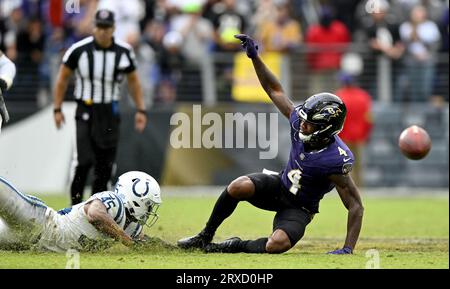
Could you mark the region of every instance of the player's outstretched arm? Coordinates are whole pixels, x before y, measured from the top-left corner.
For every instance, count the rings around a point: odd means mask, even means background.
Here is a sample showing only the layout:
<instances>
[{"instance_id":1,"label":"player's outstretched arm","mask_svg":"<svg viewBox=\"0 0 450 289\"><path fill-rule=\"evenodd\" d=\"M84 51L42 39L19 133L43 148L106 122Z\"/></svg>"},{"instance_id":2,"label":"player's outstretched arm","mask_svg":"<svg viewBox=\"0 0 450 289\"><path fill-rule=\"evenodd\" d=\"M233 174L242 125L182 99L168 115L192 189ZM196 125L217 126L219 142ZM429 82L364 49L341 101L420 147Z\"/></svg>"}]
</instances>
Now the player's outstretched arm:
<instances>
[{"instance_id":1,"label":"player's outstretched arm","mask_svg":"<svg viewBox=\"0 0 450 289\"><path fill-rule=\"evenodd\" d=\"M358 240L362 224L364 209L360 195L359 191L354 182L349 174L342 175L331 175L330 178L335 184L340 197L344 205L348 211L347 230L347 234L345 242L343 249L337 250L329 253L336 254L351 254Z\"/></svg>"},{"instance_id":2,"label":"player's outstretched arm","mask_svg":"<svg viewBox=\"0 0 450 289\"><path fill-rule=\"evenodd\" d=\"M245 50L248 57L252 60L255 71L262 86L265 91L283 115L289 119L291 113L294 109L294 105L291 101L285 94L280 82L266 66L258 55L258 47L255 43L254 40L247 35L243 34L239 34L234 36L240 40L242 45Z\"/></svg>"},{"instance_id":3,"label":"player's outstretched arm","mask_svg":"<svg viewBox=\"0 0 450 289\"><path fill-rule=\"evenodd\" d=\"M99 231L119 241L127 246L132 246L134 243L130 236L127 235L124 230L121 229L114 220L107 212L105 205L99 200L94 200L86 204L84 209L89 222Z\"/></svg>"},{"instance_id":4,"label":"player's outstretched arm","mask_svg":"<svg viewBox=\"0 0 450 289\"><path fill-rule=\"evenodd\" d=\"M9 89L12 85L14 78L16 74L16 68L14 63L9 59L0 51L0 118L6 122L10 121L9 120L9 116L3 97L3 92ZM1 127L1 121L0 124Z\"/></svg>"}]
</instances>

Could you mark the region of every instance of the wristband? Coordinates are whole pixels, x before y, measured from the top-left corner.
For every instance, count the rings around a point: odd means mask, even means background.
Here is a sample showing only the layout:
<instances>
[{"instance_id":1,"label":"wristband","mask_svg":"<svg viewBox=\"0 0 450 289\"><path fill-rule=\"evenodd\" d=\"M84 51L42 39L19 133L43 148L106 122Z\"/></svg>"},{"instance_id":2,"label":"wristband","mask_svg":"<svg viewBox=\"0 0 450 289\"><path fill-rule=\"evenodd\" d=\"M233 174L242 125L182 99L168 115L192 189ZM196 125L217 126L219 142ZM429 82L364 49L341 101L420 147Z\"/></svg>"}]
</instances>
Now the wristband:
<instances>
[{"instance_id":1,"label":"wristband","mask_svg":"<svg viewBox=\"0 0 450 289\"><path fill-rule=\"evenodd\" d=\"M147 115L147 111L144 109L137 109L136 113L140 113L145 115L146 117Z\"/></svg>"},{"instance_id":2,"label":"wristband","mask_svg":"<svg viewBox=\"0 0 450 289\"><path fill-rule=\"evenodd\" d=\"M55 108L53 111L54 114L59 113L63 112L62 111L61 108Z\"/></svg>"},{"instance_id":3,"label":"wristband","mask_svg":"<svg viewBox=\"0 0 450 289\"><path fill-rule=\"evenodd\" d=\"M353 252L352 248L348 247L343 247L343 251L349 254L352 254Z\"/></svg>"}]
</instances>

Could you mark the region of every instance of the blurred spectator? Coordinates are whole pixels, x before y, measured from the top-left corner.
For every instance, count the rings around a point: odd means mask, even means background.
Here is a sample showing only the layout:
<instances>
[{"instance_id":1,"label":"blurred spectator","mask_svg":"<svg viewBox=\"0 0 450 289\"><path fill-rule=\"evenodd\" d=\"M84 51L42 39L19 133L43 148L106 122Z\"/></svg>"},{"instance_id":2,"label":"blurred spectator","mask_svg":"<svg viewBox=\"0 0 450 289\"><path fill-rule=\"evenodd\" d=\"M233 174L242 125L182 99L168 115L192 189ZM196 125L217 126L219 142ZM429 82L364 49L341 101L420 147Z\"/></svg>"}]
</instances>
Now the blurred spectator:
<instances>
[{"instance_id":1,"label":"blurred spectator","mask_svg":"<svg viewBox=\"0 0 450 289\"><path fill-rule=\"evenodd\" d=\"M141 33L140 30L140 21L145 15L145 8L141 2L142 1L136 0L119 1L117 0L99 0L97 9L108 9L115 13L116 17L116 29L114 35L117 39L124 41L131 45L132 47L136 48L139 43Z\"/></svg>"},{"instance_id":2,"label":"blurred spectator","mask_svg":"<svg viewBox=\"0 0 450 289\"><path fill-rule=\"evenodd\" d=\"M431 97L433 80L434 76L436 61L436 53L439 48L440 35L439 30L436 24L428 19L426 9L422 6L417 6L412 9L410 21L403 23L400 27L400 36L406 46L406 52L404 60L405 70L405 74L407 78L407 94L404 90L400 96L403 99L407 95L410 101L426 101Z\"/></svg>"},{"instance_id":3,"label":"blurred spectator","mask_svg":"<svg viewBox=\"0 0 450 289\"><path fill-rule=\"evenodd\" d=\"M350 32L352 34L357 27L356 22L355 16L358 5L364 0L354 0L350 1L346 0L333 0L328 2L330 6L331 4L336 15L336 19L342 22L347 28Z\"/></svg>"},{"instance_id":4,"label":"blurred spectator","mask_svg":"<svg viewBox=\"0 0 450 289\"><path fill-rule=\"evenodd\" d=\"M446 61L445 58L448 60L449 46L449 8L448 5L442 14L441 21L438 22L438 26L440 30L442 40L439 51L440 53L438 62L436 66L436 70L435 77L433 83L433 97L432 102L436 104L440 105L444 103L449 100L449 95L448 80L449 70L448 61Z\"/></svg>"},{"instance_id":5,"label":"blurred spectator","mask_svg":"<svg viewBox=\"0 0 450 289\"><path fill-rule=\"evenodd\" d=\"M97 8L97 1L84 0L80 0L79 5L79 13L65 13L64 17L64 21L65 37L66 46L70 46L74 43L86 37L91 35L94 27L92 19L93 19Z\"/></svg>"},{"instance_id":6,"label":"blurred spectator","mask_svg":"<svg viewBox=\"0 0 450 289\"><path fill-rule=\"evenodd\" d=\"M370 136L373 124L372 123L372 102L371 97L368 92L361 88L356 84L355 77L348 73L340 72L339 79L341 87L334 93L341 98L345 104L347 109L347 115L343 129L339 136L348 146L354 155L355 159L352 176L357 186L362 187L364 186L363 179L363 160L362 160L364 148Z\"/></svg>"},{"instance_id":7,"label":"blurred spectator","mask_svg":"<svg viewBox=\"0 0 450 289\"><path fill-rule=\"evenodd\" d=\"M220 3L219 5L215 5L222 1L223 0L208 0L204 3L202 11L202 17L208 20L212 23L214 20L217 14L221 12L219 11L217 11L218 7L220 8Z\"/></svg>"},{"instance_id":8,"label":"blurred spectator","mask_svg":"<svg viewBox=\"0 0 450 289\"><path fill-rule=\"evenodd\" d=\"M216 90L218 93L218 99L222 101L227 101L231 99L231 93L233 78L233 73L234 53L241 51L240 41L233 37L234 35L245 32L248 27L246 20L238 11L236 5L236 0L222 0L222 1L215 3L211 9L213 12L213 40L212 51L223 53L214 55L216 84Z\"/></svg>"},{"instance_id":9,"label":"blurred spectator","mask_svg":"<svg viewBox=\"0 0 450 289\"><path fill-rule=\"evenodd\" d=\"M443 15L442 19L439 23L442 38L442 42L441 51L449 53L449 7L447 7L444 12Z\"/></svg>"},{"instance_id":10,"label":"blurred spectator","mask_svg":"<svg viewBox=\"0 0 450 289\"><path fill-rule=\"evenodd\" d=\"M4 52L9 59L15 60L17 55L16 54L16 34L14 30L10 29L8 25L8 21L0 16L0 50Z\"/></svg>"},{"instance_id":11,"label":"blurred spectator","mask_svg":"<svg viewBox=\"0 0 450 289\"><path fill-rule=\"evenodd\" d=\"M192 1L184 1L184 3L178 7L181 13L172 17L170 21L170 31L177 31L182 37L181 51L188 61L196 65L200 65L208 51L208 50L213 38L213 29L212 24L201 16L202 9L201 2L190 0Z\"/></svg>"},{"instance_id":12,"label":"blurred spectator","mask_svg":"<svg viewBox=\"0 0 450 289\"><path fill-rule=\"evenodd\" d=\"M235 34L244 33L246 29L246 22L243 16L237 12L236 7L236 0L224 0L215 4L215 8L216 14L213 21L214 29L214 35L215 49L216 51L235 52L240 51L240 42L236 39L234 37Z\"/></svg>"},{"instance_id":13,"label":"blurred spectator","mask_svg":"<svg viewBox=\"0 0 450 289\"><path fill-rule=\"evenodd\" d=\"M364 28L368 38L368 42L375 55L379 55L382 54L392 59L399 59L404 51L404 46L400 38L398 31L398 25L394 22L389 20L389 19L386 15L389 9L389 3L384 0L380 0L378 8L379 10L370 14L371 15L370 19Z\"/></svg>"},{"instance_id":14,"label":"blurred spectator","mask_svg":"<svg viewBox=\"0 0 450 289\"><path fill-rule=\"evenodd\" d=\"M184 59L181 53L181 48L183 41L183 39L180 33L176 31L168 32L168 34L164 23L155 19L147 25L144 36L145 42L150 46L153 57L153 67L151 75L151 80L155 86L154 101L157 103L173 103L176 99L176 89L177 85L181 79L181 70L184 63Z\"/></svg>"},{"instance_id":15,"label":"blurred spectator","mask_svg":"<svg viewBox=\"0 0 450 289\"><path fill-rule=\"evenodd\" d=\"M251 18L251 23L249 24L257 30L261 27L267 22L271 22L275 21L275 14L272 12L276 9L274 4L274 0L261 0L257 1L259 2L257 7ZM253 34L254 31L246 31L250 33L248 34Z\"/></svg>"},{"instance_id":16,"label":"blurred spectator","mask_svg":"<svg viewBox=\"0 0 450 289\"><path fill-rule=\"evenodd\" d=\"M448 4L446 5L443 0L392 0L392 8L394 13L400 22L400 23L404 22L408 20L412 10L416 6L420 5L426 8L428 15L429 19L434 22L439 22L442 16L442 12Z\"/></svg>"},{"instance_id":17,"label":"blurred spectator","mask_svg":"<svg viewBox=\"0 0 450 289\"><path fill-rule=\"evenodd\" d=\"M15 61L17 57L16 38L18 33L20 29L24 29L25 21L21 7L22 1L20 0L2 0L0 3L0 22L4 31L0 32L3 44L5 46L3 50L7 57L13 61Z\"/></svg>"},{"instance_id":18,"label":"blurred spectator","mask_svg":"<svg viewBox=\"0 0 450 289\"><path fill-rule=\"evenodd\" d=\"M147 24L148 23L154 19L155 17L157 6L155 2L157 2L154 0L142 0L142 2L145 8L144 9L144 15L140 21L140 30L143 31L144 31Z\"/></svg>"},{"instance_id":19,"label":"blurred spectator","mask_svg":"<svg viewBox=\"0 0 450 289\"><path fill-rule=\"evenodd\" d=\"M183 41L182 35L176 31L172 31L164 35L162 43L164 48L161 50L160 69L160 79L158 87L157 101L168 103L174 102L176 100L177 92L176 88L182 77L182 69L184 62L184 58L181 52Z\"/></svg>"},{"instance_id":20,"label":"blurred spectator","mask_svg":"<svg viewBox=\"0 0 450 289\"><path fill-rule=\"evenodd\" d=\"M272 20L267 20L261 23L261 25L257 31L257 38L261 40L262 48L266 51L270 51L287 52L299 46L303 40L303 36L301 31L300 24L290 16L290 9L289 2L285 0L283 1L278 0L275 5L275 18Z\"/></svg>"},{"instance_id":21,"label":"blurred spectator","mask_svg":"<svg viewBox=\"0 0 450 289\"><path fill-rule=\"evenodd\" d=\"M17 72L16 84L14 88L11 92L15 94L14 98L30 101L37 101L37 92L40 87L40 66L43 60L45 40L42 28L42 24L39 19L35 18L30 19L25 29L20 31L17 37L17 49L18 55L16 60Z\"/></svg>"},{"instance_id":22,"label":"blurred spectator","mask_svg":"<svg viewBox=\"0 0 450 289\"><path fill-rule=\"evenodd\" d=\"M373 97L378 98L378 93L377 80L376 80L378 68L377 63L379 56L384 56L391 60L391 65L394 76L390 84L391 88L398 78L394 77L398 74L400 64L398 60L400 59L404 52L404 45L400 38L399 31L399 27L390 13L390 4L385 0L379 0L377 10L375 10L370 13L364 12L366 16L362 20L360 33L361 38L357 41L364 44L368 43L371 50L368 54L365 55L365 63L367 63L364 73L364 78L367 79L367 88ZM368 13L371 17L366 17Z\"/></svg>"},{"instance_id":23,"label":"blurred spectator","mask_svg":"<svg viewBox=\"0 0 450 289\"><path fill-rule=\"evenodd\" d=\"M311 69L309 95L322 91L334 91L337 87L336 74L340 66L341 57L342 53L351 40L348 29L339 21L334 19L331 9L325 6L320 13L320 23L310 26L306 34L306 43L310 51L307 56L309 69Z\"/></svg>"}]
</instances>

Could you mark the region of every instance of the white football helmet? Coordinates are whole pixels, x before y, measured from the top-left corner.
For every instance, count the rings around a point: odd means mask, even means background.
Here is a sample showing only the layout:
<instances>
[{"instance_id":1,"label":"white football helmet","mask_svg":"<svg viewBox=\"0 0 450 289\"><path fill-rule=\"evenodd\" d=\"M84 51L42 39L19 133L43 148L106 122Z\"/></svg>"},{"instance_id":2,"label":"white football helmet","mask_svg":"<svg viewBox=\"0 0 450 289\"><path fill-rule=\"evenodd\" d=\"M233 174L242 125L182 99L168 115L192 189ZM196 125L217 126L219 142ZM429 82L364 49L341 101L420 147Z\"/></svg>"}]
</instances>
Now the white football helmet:
<instances>
[{"instance_id":1,"label":"white football helmet","mask_svg":"<svg viewBox=\"0 0 450 289\"><path fill-rule=\"evenodd\" d=\"M137 222L142 225L152 226L156 222L159 217L157 211L161 203L160 187L157 181L152 177L144 172L136 171L130 171L119 176L119 177L115 187L115 193L123 200L126 212L127 212L127 217L131 217L132 221Z\"/></svg>"}]
</instances>

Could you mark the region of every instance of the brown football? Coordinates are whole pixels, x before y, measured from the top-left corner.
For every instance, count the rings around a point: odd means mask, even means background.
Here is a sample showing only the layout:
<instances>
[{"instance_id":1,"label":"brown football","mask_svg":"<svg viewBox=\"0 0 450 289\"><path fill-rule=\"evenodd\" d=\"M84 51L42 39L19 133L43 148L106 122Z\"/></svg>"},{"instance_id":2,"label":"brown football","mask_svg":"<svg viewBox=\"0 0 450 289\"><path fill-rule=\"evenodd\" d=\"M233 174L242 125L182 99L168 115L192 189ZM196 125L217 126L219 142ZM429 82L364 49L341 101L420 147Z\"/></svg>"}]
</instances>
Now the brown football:
<instances>
[{"instance_id":1,"label":"brown football","mask_svg":"<svg viewBox=\"0 0 450 289\"><path fill-rule=\"evenodd\" d=\"M431 148L431 140L429 134L422 128L416 125L412 125L404 130L400 135L398 143L401 151L407 158L414 160L419 160L423 158L427 155Z\"/></svg>"}]
</instances>

